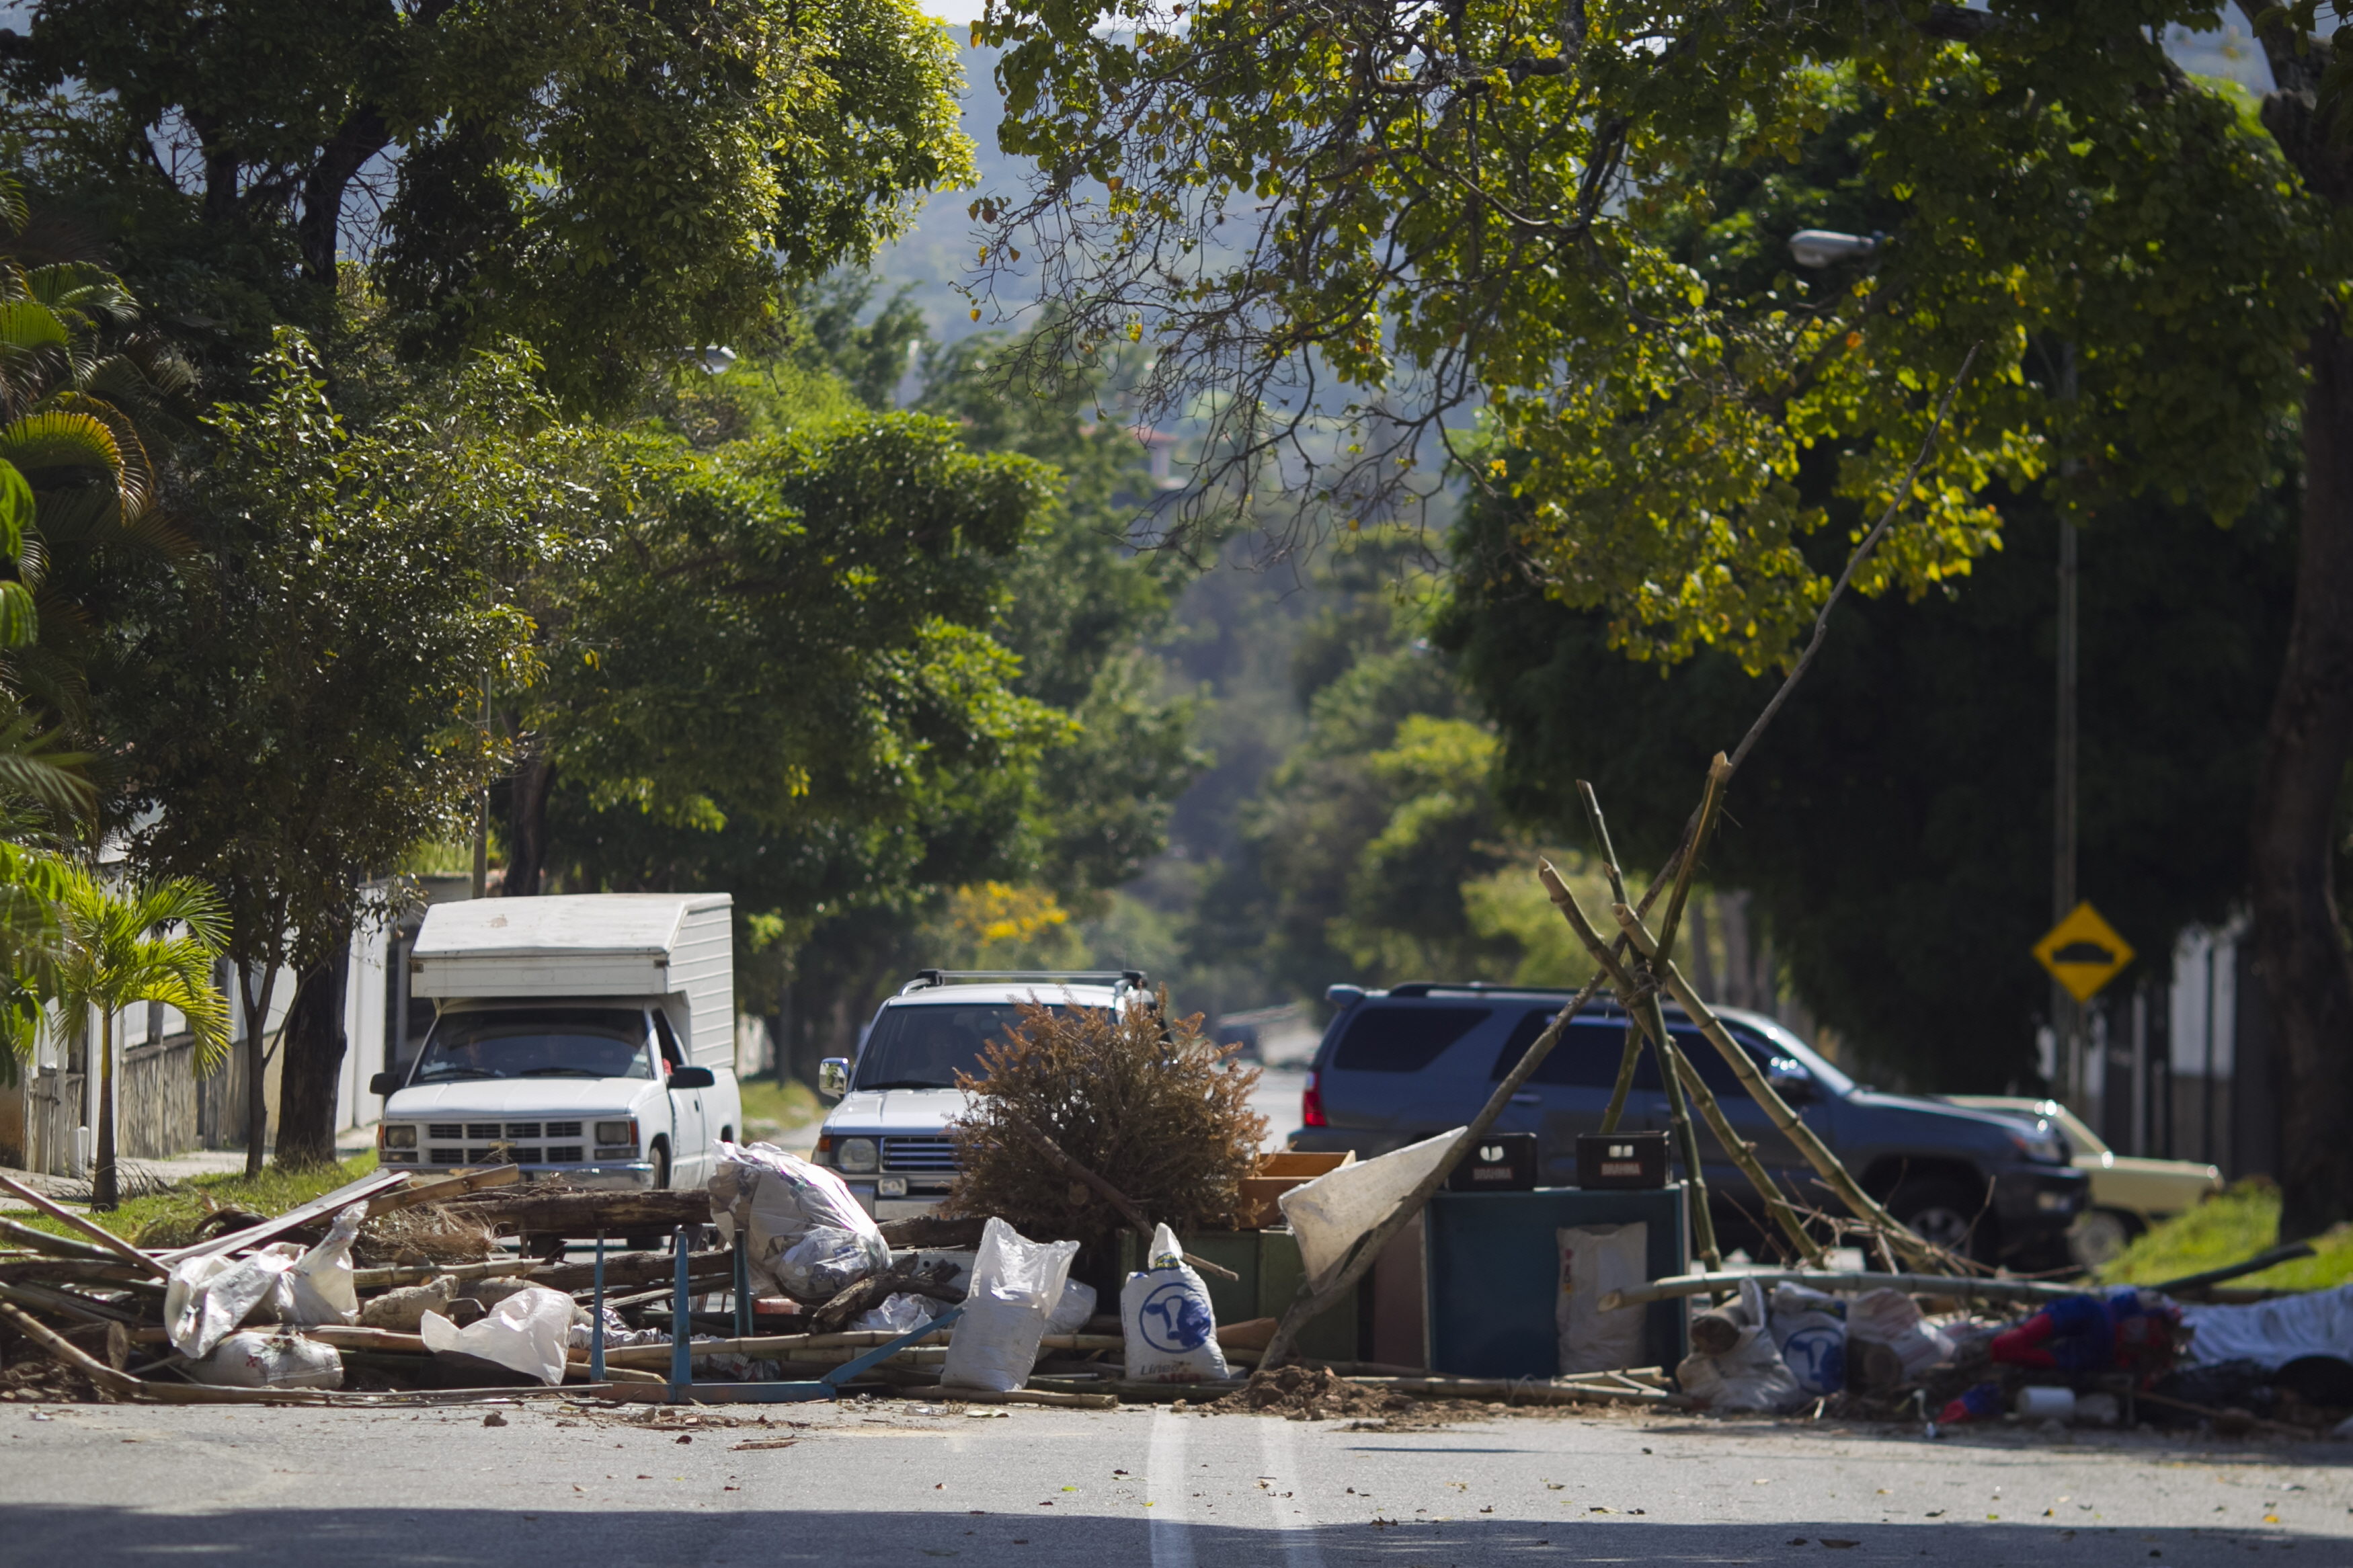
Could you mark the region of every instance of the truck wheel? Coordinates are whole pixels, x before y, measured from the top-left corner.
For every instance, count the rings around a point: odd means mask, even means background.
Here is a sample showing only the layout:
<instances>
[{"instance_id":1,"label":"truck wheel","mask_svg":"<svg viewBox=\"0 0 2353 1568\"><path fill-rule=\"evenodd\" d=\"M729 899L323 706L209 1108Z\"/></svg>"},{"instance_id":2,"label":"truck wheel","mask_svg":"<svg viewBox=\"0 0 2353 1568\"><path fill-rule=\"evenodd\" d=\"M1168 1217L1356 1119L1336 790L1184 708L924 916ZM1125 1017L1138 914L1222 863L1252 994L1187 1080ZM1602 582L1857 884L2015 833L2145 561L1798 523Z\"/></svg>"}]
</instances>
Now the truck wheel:
<instances>
[{"instance_id":1,"label":"truck wheel","mask_svg":"<svg viewBox=\"0 0 2353 1568\"><path fill-rule=\"evenodd\" d=\"M2096 1269L2114 1260L2147 1228L2137 1215L2116 1209L2098 1208L2087 1210L2068 1231L2069 1250L2074 1260L2084 1268Z\"/></svg>"},{"instance_id":2,"label":"truck wheel","mask_svg":"<svg viewBox=\"0 0 2353 1568\"><path fill-rule=\"evenodd\" d=\"M1925 1240L1961 1256L1989 1258L1993 1251L1990 1221L1983 1194L1955 1180L1927 1177L1902 1182L1885 1202L1890 1213Z\"/></svg>"}]
</instances>

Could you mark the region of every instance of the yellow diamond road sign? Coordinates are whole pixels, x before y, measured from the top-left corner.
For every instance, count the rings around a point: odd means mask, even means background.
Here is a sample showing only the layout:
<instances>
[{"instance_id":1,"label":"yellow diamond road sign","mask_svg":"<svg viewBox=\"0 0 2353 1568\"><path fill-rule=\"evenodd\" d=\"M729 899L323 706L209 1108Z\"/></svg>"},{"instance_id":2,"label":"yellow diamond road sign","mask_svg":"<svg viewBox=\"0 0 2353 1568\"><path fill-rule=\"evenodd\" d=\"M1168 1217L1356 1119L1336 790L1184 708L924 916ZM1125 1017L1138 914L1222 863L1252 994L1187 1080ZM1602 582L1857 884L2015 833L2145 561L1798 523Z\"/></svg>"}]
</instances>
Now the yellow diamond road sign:
<instances>
[{"instance_id":1,"label":"yellow diamond road sign","mask_svg":"<svg viewBox=\"0 0 2353 1568\"><path fill-rule=\"evenodd\" d=\"M2087 1001L2132 962L2136 952L2102 917L2087 900L2081 903L2034 945L2032 954L2079 1003Z\"/></svg>"}]
</instances>

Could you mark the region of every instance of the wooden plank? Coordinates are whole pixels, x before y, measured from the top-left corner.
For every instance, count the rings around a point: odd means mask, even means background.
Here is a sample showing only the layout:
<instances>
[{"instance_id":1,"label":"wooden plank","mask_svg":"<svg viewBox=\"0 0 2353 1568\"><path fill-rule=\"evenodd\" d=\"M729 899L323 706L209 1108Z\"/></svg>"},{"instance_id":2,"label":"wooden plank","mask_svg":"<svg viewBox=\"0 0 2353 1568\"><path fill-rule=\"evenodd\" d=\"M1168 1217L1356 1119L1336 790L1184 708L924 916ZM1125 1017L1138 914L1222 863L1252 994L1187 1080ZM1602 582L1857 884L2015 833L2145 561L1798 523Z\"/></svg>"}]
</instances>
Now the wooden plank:
<instances>
[{"instance_id":1,"label":"wooden plank","mask_svg":"<svg viewBox=\"0 0 2353 1568\"><path fill-rule=\"evenodd\" d=\"M666 1233L678 1226L710 1225L712 1214L708 1194L701 1188L680 1191L634 1189L545 1191L527 1184L455 1199L449 1206L464 1217L512 1225L521 1234L591 1237L599 1231L625 1236Z\"/></svg>"},{"instance_id":2,"label":"wooden plank","mask_svg":"<svg viewBox=\"0 0 2353 1568\"><path fill-rule=\"evenodd\" d=\"M405 1173L380 1171L356 1180L273 1218L199 1244L151 1255L172 1266L194 1258L228 1255L245 1247L260 1246L314 1220L331 1217L348 1206L405 1184L408 1178Z\"/></svg>"},{"instance_id":3,"label":"wooden plank","mask_svg":"<svg viewBox=\"0 0 2353 1568\"><path fill-rule=\"evenodd\" d=\"M442 1180L419 1184L371 1201L371 1216L394 1212L424 1204L440 1202L470 1193L512 1184L522 1179L521 1166L502 1165L456 1174Z\"/></svg>"},{"instance_id":4,"label":"wooden plank","mask_svg":"<svg viewBox=\"0 0 2353 1568\"><path fill-rule=\"evenodd\" d=\"M0 1175L0 1189L31 1205L41 1213L69 1226L102 1248L157 1277L168 1276L169 1269L152 1257L83 1216L74 1215L32 1189L7 1177Z\"/></svg>"}]
</instances>

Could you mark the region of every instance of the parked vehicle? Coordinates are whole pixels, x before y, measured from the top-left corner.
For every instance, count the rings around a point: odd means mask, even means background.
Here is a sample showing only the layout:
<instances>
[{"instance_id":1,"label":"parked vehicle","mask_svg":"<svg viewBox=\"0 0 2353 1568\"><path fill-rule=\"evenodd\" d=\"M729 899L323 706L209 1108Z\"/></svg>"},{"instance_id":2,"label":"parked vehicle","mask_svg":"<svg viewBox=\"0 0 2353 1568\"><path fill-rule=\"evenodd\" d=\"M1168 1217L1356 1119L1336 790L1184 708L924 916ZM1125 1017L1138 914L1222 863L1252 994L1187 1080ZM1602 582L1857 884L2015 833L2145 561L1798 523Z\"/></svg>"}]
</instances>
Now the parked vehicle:
<instances>
[{"instance_id":1,"label":"parked vehicle","mask_svg":"<svg viewBox=\"0 0 2353 1568\"><path fill-rule=\"evenodd\" d=\"M2088 1183L2049 1126L1860 1086L1767 1016L1727 1009L1719 1016L1778 1091L1872 1193L1925 1237L1989 1260L2063 1258L2064 1232L2084 1205ZM1293 1148L1375 1155L1470 1121L1562 1005L1566 994L1539 988L1408 984L1382 991L1335 984L1326 995L1338 1008L1316 1052ZM1496 1131L1537 1133L1542 1183L1574 1184L1576 1136L1599 1130L1620 1066L1629 1019L1613 1003L1589 1005L1509 1107ZM1787 1191L1828 1210L1838 1206L1713 1047L1672 1006L1668 1026L1740 1133ZM1702 1128L1703 1168L1721 1234L1753 1247L1763 1239L1758 1196ZM1645 1052L1620 1126L1630 1131L1668 1129L1667 1100L1651 1053Z\"/></svg>"},{"instance_id":2,"label":"parked vehicle","mask_svg":"<svg viewBox=\"0 0 2353 1568\"><path fill-rule=\"evenodd\" d=\"M861 1204L881 1220L928 1213L943 1201L954 1178L955 1160L946 1128L964 1111L966 1098L955 1086L956 1072L983 1073L982 1047L1017 1026L1021 1005L1032 1002L1056 1010L1156 1005L1142 972L951 972L924 971L883 1003L861 1037L858 1057L820 1062L819 1093L839 1101L824 1121L813 1158L838 1170Z\"/></svg>"},{"instance_id":3,"label":"parked vehicle","mask_svg":"<svg viewBox=\"0 0 2353 1568\"><path fill-rule=\"evenodd\" d=\"M2119 1155L2073 1112L2054 1100L1989 1096L1949 1096L1952 1104L2048 1122L2066 1142L2074 1166L2089 1176L2090 1204L2071 1230L2070 1242L2078 1261L2094 1268L2111 1260L2153 1223L2188 1210L2224 1185L2218 1166L2192 1162Z\"/></svg>"},{"instance_id":4,"label":"parked vehicle","mask_svg":"<svg viewBox=\"0 0 2353 1568\"><path fill-rule=\"evenodd\" d=\"M723 894L603 894L483 900L437 905L428 911L411 952L410 994L436 999L437 1016L417 1058L405 1072L376 1074L371 1089L389 1097L378 1133L379 1158L387 1166L432 1172L499 1163L522 1165L526 1179L543 1175L592 1185L687 1188L703 1184L714 1166L716 1142L733 1139L743 1118L734 1069L731 896Z\"/></svg>"}]
</instances>

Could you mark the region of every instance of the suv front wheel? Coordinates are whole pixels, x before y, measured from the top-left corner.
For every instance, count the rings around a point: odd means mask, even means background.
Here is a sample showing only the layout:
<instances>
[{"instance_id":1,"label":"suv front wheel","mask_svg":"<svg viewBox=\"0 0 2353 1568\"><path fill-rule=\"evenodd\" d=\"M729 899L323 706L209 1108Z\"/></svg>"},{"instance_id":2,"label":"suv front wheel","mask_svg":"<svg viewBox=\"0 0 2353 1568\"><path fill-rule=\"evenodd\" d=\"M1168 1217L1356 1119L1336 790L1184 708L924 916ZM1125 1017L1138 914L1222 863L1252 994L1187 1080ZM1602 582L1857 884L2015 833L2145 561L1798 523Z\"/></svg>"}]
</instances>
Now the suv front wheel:
<instances>
[{"instance_id":1,"label":"suv front wheel","mask_svg":"<svg viewBox=\"0 0 2353 1568\"><path fill-rule=\"evenodd\" d=\"M1993 1257L1995 1237L1990 1234L1993 1222L1983 1194L1954 1178L1923 1177L1905 1181L1888 1196L1885 1205L1891 1214L1923 1239L1959 1256L1986 1260Z\"/></svg>"}]
</instances>

